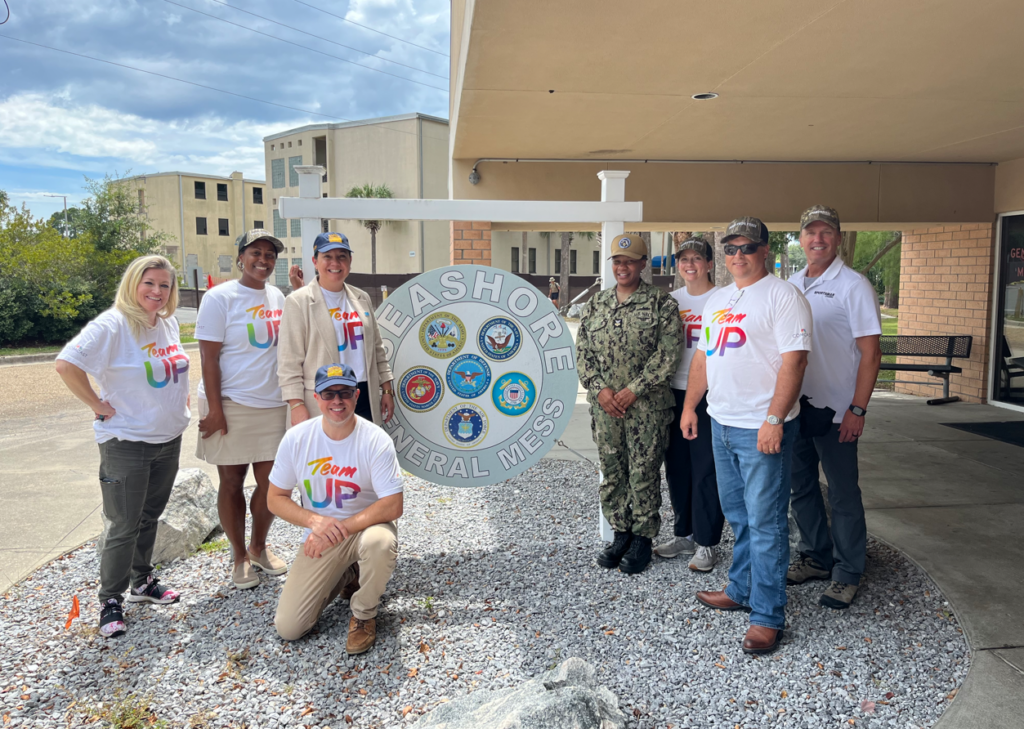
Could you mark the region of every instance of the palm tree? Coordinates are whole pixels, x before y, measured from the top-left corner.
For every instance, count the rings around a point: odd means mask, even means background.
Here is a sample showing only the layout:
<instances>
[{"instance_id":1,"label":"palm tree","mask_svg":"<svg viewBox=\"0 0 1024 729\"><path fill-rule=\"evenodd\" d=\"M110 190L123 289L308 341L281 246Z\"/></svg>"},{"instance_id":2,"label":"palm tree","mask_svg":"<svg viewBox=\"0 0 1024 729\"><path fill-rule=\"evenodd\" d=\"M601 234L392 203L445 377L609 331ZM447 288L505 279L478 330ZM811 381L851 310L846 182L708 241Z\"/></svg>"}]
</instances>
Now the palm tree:
<instances>
[{"instance_id":1,"label":"palm tree","mask_svg":"<svg viewBox=\"0 0 1024 729\"><path fill-rule=\"evenodd\" d=\"M565 310L569 303L569 292L570 246L574 237L585 240L593 240L595 237L595 233L591 231L583 232L562 232L561 235L559 297L559 311Z\"/></svg>"},{"instance_id":2,"label":"palm tree","mask_svg":"<svg viewBox=\"0 0 1024 729\"><path fill-rule=\"evenodd\" d=\"M351 188L345 195L349 198L380 198L389 199L395 196L386 184L377 185L370 183L364 185ZM358 222L371 232L371 273L376 274L376 234L385 223L389 225L390 221L371 220L361 220Z\"/></svg>"}]
</instances>

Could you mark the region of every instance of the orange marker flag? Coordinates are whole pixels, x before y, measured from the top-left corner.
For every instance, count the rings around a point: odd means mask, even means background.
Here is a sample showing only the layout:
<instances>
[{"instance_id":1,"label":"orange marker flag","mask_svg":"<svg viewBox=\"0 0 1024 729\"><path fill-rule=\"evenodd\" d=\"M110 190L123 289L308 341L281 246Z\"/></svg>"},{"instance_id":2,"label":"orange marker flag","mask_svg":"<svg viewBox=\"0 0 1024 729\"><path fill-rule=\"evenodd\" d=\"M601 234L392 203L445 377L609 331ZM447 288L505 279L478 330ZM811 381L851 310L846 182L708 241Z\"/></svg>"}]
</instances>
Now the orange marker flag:
<instances>
[{"instance_id":1,"label":"orange marker flag","mask_svg":"<svg viewBox=\"0 0 1024 729\"><path fill-rule=\"evenodd\" d=\"M69 630L74 619L80 617L80 605L76 594L73 598L73 603L65 625L65 630Z\"/></svg>"}]
</instances>

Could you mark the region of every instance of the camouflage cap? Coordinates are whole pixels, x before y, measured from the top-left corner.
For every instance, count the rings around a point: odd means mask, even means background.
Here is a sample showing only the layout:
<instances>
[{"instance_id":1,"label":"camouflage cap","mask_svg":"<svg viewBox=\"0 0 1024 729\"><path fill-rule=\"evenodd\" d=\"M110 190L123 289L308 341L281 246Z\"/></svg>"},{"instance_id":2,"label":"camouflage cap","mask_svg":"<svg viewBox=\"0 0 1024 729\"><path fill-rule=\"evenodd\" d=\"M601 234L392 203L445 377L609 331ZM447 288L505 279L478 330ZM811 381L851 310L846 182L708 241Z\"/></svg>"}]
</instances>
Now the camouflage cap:
<instances>
[{"instance_id":1,"label":"camouflage cap","mask_svg":"<svg viewBox=\"0 0 1024 729\"><path fill-rule=\"evenodd\" d=\"M272 235L269 231L262 229L254 229L239 235L236 239L236 245L240 253L248 246L260 240L265 240L271 243L275 248L278 254L282 253L285 248L284 244L277 238Z\"/></svg>"},{"instance_id":2,"label":"camouflage cap","mask_svg":"<svg viewBox=\"0 0 1024 729\"><path fill-rule=\"evenodd\" d=\"M801 231L811 223L817 221L823 222L834 228L837 232L840 231L840 220L837 211L833 208L821 205L815 205L803 212L800 222Z\"/></svg>"},{"instance_id":3,"label":"camouflage cap","mask_svg":"<svg viewBox=\"0 0 1024 729\"><path fill-rule=\"evenodd\" d=\"M728 243L731 239L742 236L748 238L751 242L760 243L767 245L769 241L769 231L761 220L755 217L741 217L732 221L727 228L726 233L721 242Z\"/></svg>"},{"instance_id":4,"label":"camouflage cap","mask_svg":"<svg viewBox=\"0 0 1024 729\"><path fill-rule=\"evenodd\" d=\"M690 237L680 244L676 252L677 256L686 250L693 250L701 254L706 260L713 261L714 257L713 251L711 247L707 242L700 238Z\"/></svg>"},{"instance_id":5,"label":"camouflage cap","mask_svg":"<svg viewBox=\"0 0 1024 729\"><path fill-rule=\"evenodd\" d=\"M609 258L620 255L635 259L641 259L648 256L648 252L646 244L642 237L638 234L623 234L614 238L611 245L611 254Z\"/></svg>"}]
</instances>

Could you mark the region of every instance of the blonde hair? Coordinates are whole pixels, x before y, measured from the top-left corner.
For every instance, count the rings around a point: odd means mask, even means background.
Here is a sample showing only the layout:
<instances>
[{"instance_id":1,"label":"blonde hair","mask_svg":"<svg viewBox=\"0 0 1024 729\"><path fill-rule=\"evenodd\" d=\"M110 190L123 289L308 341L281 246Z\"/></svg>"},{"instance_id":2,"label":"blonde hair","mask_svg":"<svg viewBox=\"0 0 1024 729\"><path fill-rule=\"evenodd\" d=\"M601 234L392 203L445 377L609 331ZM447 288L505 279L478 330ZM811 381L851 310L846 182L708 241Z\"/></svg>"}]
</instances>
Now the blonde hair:
<instances>
[{"instance_id":1,"label":"blonde hair","mask_svg":"<svg viewBox=\"0 0 1024 729\"><path fill-rule=\"evenodd\" d=\"M125 316L136 339L140 339L146 330L150 329L148 315L137 302L137 290L147 271L156 269L169 272L171 277L171 288L167 303L164 309L156 314L158 318L165 319L173 316L178 304L178 286L176 270L169 260L159 255L150 255L137 258L130 263L123 275L115 298L114 307Z\"/></svg>"}]
</instances>

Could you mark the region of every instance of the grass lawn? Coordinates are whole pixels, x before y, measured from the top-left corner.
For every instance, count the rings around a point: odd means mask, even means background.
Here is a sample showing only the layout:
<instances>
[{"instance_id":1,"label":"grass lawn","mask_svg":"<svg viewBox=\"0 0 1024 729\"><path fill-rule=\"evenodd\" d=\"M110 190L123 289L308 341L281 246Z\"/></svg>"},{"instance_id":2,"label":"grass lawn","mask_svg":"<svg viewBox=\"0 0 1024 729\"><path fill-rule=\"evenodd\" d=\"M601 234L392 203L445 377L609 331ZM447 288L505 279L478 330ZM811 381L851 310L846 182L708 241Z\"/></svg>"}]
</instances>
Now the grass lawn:
<instances>
[{"instance_id":1,"label":"grass lawn","mask_svg":"<svg viewBox=\"0 0 1024 729\"><path fill-rule=\"evenodd\" d=\"M30 344L32 345L20 346L0 347L0 356L10 356L55 353L60 351L64 345L62 344ZM195 323L180 323L180 340L182 344L188 343L197 341L194 339Z\"/></svg>"}]
</instances>

